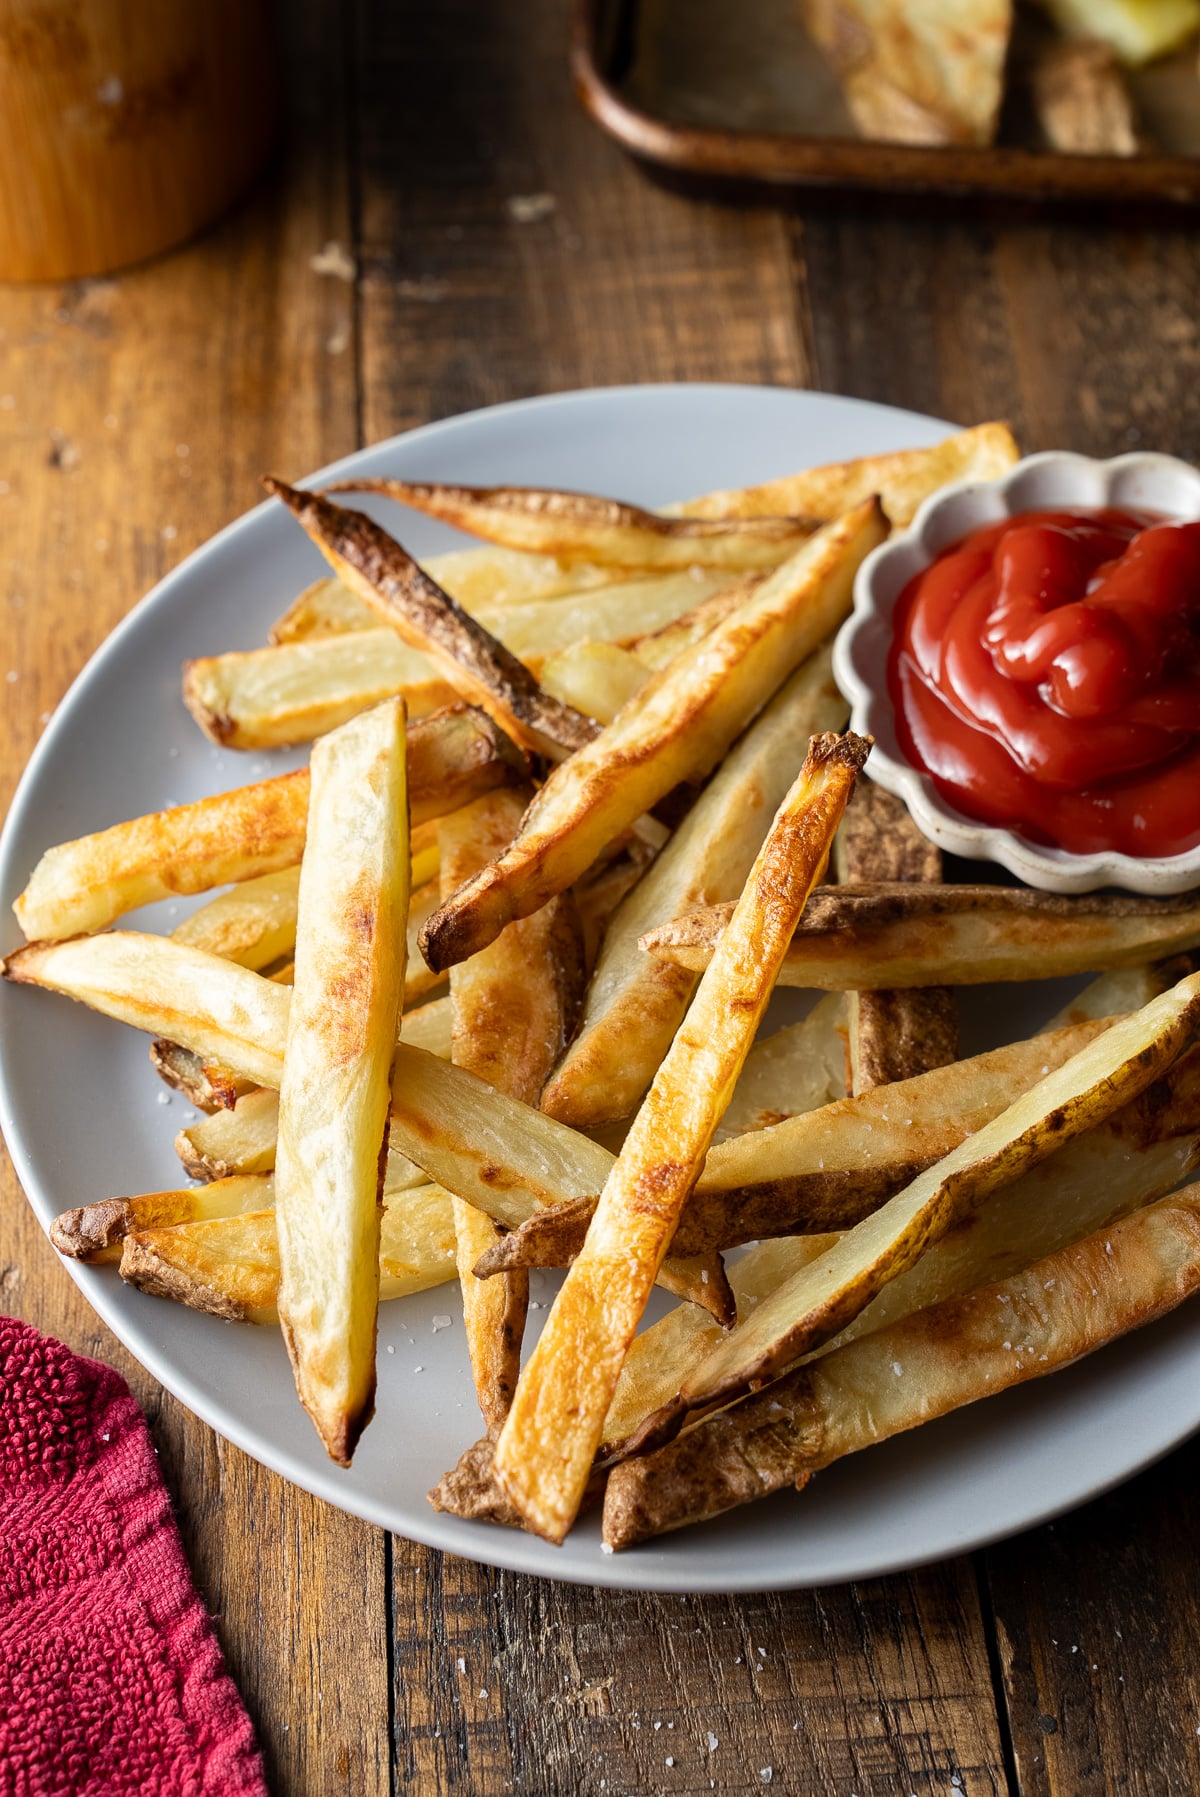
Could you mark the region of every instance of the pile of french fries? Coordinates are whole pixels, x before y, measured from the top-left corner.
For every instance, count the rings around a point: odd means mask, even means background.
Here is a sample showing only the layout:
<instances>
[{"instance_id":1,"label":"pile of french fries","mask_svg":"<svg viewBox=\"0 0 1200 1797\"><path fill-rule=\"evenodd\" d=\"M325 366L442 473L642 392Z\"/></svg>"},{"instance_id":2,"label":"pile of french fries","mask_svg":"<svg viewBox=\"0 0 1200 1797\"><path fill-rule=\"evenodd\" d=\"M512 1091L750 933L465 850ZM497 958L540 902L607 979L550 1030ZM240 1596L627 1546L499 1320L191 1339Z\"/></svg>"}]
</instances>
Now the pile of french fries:
<instances>
[{"instance_id":1,"label":"pile of french fries","mask_svg":"<svg viewBox=\"0 0 1200 1797\"><path fill-rule=\"evenodd\" d=\"M224 1317L280 1326L301 1400L332 1459L346 1466L373 1411L377 1305L457 1278L484 1433L430 1495L438 1508L563 1539L584 1507L602 1501L605 1547L617 1549L807 1479L834 1459L991 1392L1051 1371L1175 1305L1200 1283L1200 1187L1178 1190L1200 1160L1199 899L1061 898L1009 886L943 885L940 858L893 800L860 778L871 743L849 733L829 654L863 557L949 480L998 476L1018 453L1006 428L993 424L923 449L818 469L654 513L581 494L370 482L371 491L475 533L484 546L417 563L377 522L325 495L268 482L332 565L281 617L266 648L187 663L183 697L210 738L249 750L313 740L310 767L47 849L15 906L28 942L3 963L8 980L61 993L150 1034L154 1068L204 1112L175 1142L188 1185L138 1196L99 1196L52 1225L61 1253L118 1268L139 1289ZM955 986L1093 973L1077 1002L1031 1039L959 1059ZM110 927L143 903L220 889L168 935ZM568 1269L539 1338L522 1364L530 1268ZM804 1022L760 1033L777 983L823 993ZM642 1325L656 1283L679 1301L657 1324Z\"/></svg>"}]
</instances>

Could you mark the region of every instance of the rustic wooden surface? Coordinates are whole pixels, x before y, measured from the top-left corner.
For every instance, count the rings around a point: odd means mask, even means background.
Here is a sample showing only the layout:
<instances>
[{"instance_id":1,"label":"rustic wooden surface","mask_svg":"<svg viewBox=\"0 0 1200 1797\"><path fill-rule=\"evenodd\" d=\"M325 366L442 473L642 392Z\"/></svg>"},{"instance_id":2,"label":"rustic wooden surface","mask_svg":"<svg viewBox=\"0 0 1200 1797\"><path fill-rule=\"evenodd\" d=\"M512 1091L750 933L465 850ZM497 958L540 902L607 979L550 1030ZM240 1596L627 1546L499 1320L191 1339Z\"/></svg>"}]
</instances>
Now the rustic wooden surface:
<instances>
[{"instance_id":1,"label":"rustic wooden surface","mask_svg":"<svg viewBox=\"0 0 1200 1797\"><path fill-rule=\"evenodd\" d=\"M1027 445L1111 452L1142 443L1200 460L1200 241L1194 231L838 204L744 210L681 198L647 182L577 111L565 83L562 0L521 6L291 8L292 135L276 175L240 213L184 252L109 281L0 292L0 600L5 701L0 718L2 802L69 679L134 600L184 553L253 502L261 468L302 473L366 440L495 400L596 382L712 378L816 386L971 421L1007 415ZM620 1597L496 1573L389 1538L293 1490L188 1416L107 1335L61 1270L6 1170L0 1224L0 1304L121 1369L148 1412L196 1574L261 1737L279 1794L744 1792L765 1786L806 1797L1163 1792L1200 1789L1199 1449L1195 1444L1088 1509L975 1558L857 1587L730 1600ZM309 260L332 240L354 257L357 281L314 273ZM537 192L554 196L554 210L523 224L509 202Z\"/></svg>"}]
</instances>

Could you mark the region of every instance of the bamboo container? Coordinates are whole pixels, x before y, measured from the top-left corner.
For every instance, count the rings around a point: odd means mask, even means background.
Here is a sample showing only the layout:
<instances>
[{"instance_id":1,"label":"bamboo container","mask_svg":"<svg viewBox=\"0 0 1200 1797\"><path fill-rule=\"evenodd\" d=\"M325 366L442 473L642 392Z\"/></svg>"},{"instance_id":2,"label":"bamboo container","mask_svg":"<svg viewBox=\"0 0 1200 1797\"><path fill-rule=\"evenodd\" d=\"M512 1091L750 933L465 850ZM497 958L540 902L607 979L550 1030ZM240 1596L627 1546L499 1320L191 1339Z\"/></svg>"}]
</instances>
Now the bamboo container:
<instances>
[{"instance_id":1,"label":"bamboo container","mask_svg":"<svg viewBox=\"0 0 1200 1797\"><path fill-rule=\"evenodd\" d=\"M271 150L278 120L278 82L267 0L0 0L0 281L46 281L104 273L179 243L216 219L250 185Z\"/></svg>"}]
</instances>

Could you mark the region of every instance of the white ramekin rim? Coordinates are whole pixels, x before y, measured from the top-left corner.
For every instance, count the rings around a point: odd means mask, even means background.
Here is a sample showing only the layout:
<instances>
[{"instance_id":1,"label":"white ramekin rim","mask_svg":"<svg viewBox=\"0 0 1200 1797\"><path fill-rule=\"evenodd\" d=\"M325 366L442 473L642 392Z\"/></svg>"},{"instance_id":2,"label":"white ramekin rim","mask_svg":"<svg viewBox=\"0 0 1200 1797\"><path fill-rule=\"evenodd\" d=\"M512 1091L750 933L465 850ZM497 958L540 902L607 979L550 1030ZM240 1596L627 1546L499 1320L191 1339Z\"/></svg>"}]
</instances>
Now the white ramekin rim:
<instances>
[{"instance_id":1,"label":"white ramekin rim","mask_svg":"<svg viewBox=\"0 0 1200 1797\"><path fill-rule=\"evenodd\" d=\"M911 765L900 750L885 682L895 603L906 584L944 549L978 527L1027 511L1057 507L1125 507L1158 511L1173 517L1200 519L1200 471L1173 457L1140 450L1105 461L1055 450L1027 457L992 482L964 481L943 488L924 502L909 527L894 534L863 562L856 579L853 612L838 634L834 652L834 677L851 706L850 728L876 739L866 771L873 780L903 800L920 830L943 850L963 858L996 862L1035 888L1062 893L1081 893L1112 885L1143 894L1166 895L1200 886L1200 847L1172 857L1144 858L1113 852L1082 854L1033 844L1012 831L979 823L954 809L940 796L928 775Z\"/></svg>"}]
</instances>

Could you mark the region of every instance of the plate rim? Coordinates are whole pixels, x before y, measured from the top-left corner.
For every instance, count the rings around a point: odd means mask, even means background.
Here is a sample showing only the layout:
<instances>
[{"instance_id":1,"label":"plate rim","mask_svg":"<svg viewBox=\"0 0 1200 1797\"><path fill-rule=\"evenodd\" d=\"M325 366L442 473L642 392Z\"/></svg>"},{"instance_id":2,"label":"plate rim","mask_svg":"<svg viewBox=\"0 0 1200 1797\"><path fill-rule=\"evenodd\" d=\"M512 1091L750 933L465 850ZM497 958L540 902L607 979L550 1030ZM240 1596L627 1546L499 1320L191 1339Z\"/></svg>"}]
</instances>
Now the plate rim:
<instances>
[{"instance_id":1,"label":"plate rim","mask_svg":"<svg viewBox=\"0 0 1200 1797\"><path fill-rule=\"evenodd\" d=\"M706 1547L704 1524L694 1537L700 1558L713 1566L698 1572L688 1558L652 1565L635 1550L584 1569L566 1562L560 1570L542 1563L547 1545L513 1531L419 1511L398 1513L367 1492L337 1485L337 1469L304 1465L285 1447L277 1448L221 1401L213 1401L145 1330L131 1329L114 1298L120 1294L92 1268L67 1259L65 1269L92 1308L125 1349L181 1404L225 1439L306 1492L368 1522L427 1546L500 1569L593 1588L677 1594L809 1589L914 1570L1013 1537L1102 1496L1171 1453L1200 1428L1200 1417L1178 1424L1136 1457L1109 1468L1099 1480L1092 1472L1056 1496L1021 1509L1017 1516L982 1529L968 1521L928 1552L880 1551L849 1568L834 1564L825 1575L778 1566L770 1573L723 1574L720 1547ZM358 464L418 436L428 440L470 430L477 420L599 400L643 402L664 395L753 395L753 403L805 404L813 401L870 414L889 413L950 434L958 427L933 416L860 398L787 387L734 382L646 382L566 390L505 401L418 426L354 450L305 477L306 484L339 478ZM136 602L91 654L61 696L16 785L0 835L0 890L12 882L17 842L46 764L69 734L72 704L120 651L146 614L166 602L176 587L195 577L197 566L260 527L278 503L267 498L204 540ZM0 1041L0 1121L19 1182L43 1232L48 1228L38 1201L52 1215L55 1202L36 1177L16 1123L6 1055Z\"/></svg>"}]
</instances>

